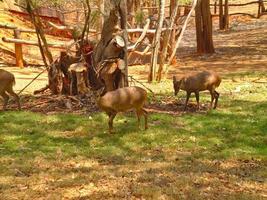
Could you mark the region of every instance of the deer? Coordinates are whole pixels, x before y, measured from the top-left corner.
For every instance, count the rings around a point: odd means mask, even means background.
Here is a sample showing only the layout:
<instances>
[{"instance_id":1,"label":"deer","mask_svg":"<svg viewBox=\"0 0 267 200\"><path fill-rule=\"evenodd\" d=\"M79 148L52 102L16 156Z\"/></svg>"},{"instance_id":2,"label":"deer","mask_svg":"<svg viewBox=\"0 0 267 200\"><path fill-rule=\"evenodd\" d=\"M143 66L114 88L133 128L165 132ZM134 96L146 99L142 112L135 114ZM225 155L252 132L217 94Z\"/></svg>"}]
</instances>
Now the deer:
<instances>
[{"instance_id":1,"label":"deer","mask_svg":"<svg viewBox=\"0 0 267 200\"><path fill-rule=\"evenodd\" d=\"M145 129L149 128L148 127L147 122L147 117L148 113L143 107L146 101L147 97L147 91L142 88L135 86L131 86L133 87L125 87L121 88L111 91L109 91L103 94L97 98L97 104L100 109L106 113L109 117L108 126L109 124L109 133L112 134L113 132L113 121L118 112L124 112L133 109L135 109L138 121L138 128L140 128L140 121L142 116L144 116L145 122Z\"/></svg>"},{"instance_id":2,"label":"deer","mask_svg":"<svg viewBox=\"0 0 267 200\"><path fill-rule=\"evenodd\" d=\"M195 92L195 95L197 103L197 107L198 111L200 109L199 100L199 92L202 91L208 90L209 91L211 96L210 109L212 109L213 103L215 98L215 103L213 109L216 109L218 101L220 95L215 89L219 86L221 82L221 78L220 77L217 73L209 71L203 71L193 74L191 74L184 76L178 80L174 75L173 77L173 81L174 93L175 97L178 93L180 89L186 91L186 95L187 93L184 109L184 111L186 111L188 102L190 97L191 93Z\"/></svg>"},{"instance_id":3,"label":"deer","mask_svg":"<svg viewBox=\"0 0 267 200\"><path fill-rule=\"evenodd\" d=\"M9 95L13 96L15 99L17 103L19 110L21 109L20 103L19 96L14 92L13 87L15 84L15 76L11 73L5 70L1 69L0 70L0 96L2 96L4 100L3 110L6 110L6 106L7 106L9 98Z\"/></svg>"}]
</instances>

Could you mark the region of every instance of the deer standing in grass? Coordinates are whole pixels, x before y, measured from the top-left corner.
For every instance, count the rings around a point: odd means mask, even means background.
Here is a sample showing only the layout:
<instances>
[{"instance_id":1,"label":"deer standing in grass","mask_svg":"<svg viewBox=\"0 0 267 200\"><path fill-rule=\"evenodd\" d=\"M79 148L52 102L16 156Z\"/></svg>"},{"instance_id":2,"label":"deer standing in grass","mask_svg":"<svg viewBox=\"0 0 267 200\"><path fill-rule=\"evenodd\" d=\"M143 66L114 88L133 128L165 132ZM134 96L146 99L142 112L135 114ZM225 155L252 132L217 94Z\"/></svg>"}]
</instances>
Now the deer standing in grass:
<instances>
[{"instance_id":1,"label":"deer standing in grass","mask_svg":"<svg viewBox=\"0 0 267 200\"><path fill-rule=\"evenodd\" d=\"M143 89L139 87L134 86L132 87L126 87L117 89L113 91L106 92L103 96L101 96L97 99L97 103L100 109L107 113L109 117L109 133L113 133L113 121L118 112L124 112L133 109L135 109L138 120L138 129L140 126L140 122L141 116L144 116L145 120L145 129L149 128L148 127L147 122L147 117L148 113L147 112L143 107L145 102L147 98L147 92Z\"/></svg>"},{"instance_id":2,"label":"deer standing in grass","mask_svg":"<svg viewBox=\"0 0 267 200\"><path fill-rule=\"evenodd\" d=\"M2 69L0 69L0 96L2 96L4 100L3 110L6 110L6 107L8 103L9 97L8 93L9 94L12 95L15 99L18 105L19 110L21 109L20 102L18 95L13 91L13 86L15 83L15 78L13 74L9 72Z\"/></svg>"},{"instance_id":3,"label":"deer standing in grass","mask_svg":"<svg viewBox=\"0 0 267 200\"><path fill-rule=\"evenodd\" d=\"M202 91L209 90L211 96L211 100L210 107L211 109L215 98L215 103L213 108L216 109L218 101L220 95L219 94L215 89L220 85L221 81L221 79L219 75L213 72L208 71L204 71L195 74L191 74L183 77L180 79L178 81L174 75L173 79L174 93L176 96L180 89L186 91L187 95L184 110L186 110L189 99L192 92L194 92L196 97L197 105L198 110L199 108L199 92Z\"/></svg>"}]
</instances>

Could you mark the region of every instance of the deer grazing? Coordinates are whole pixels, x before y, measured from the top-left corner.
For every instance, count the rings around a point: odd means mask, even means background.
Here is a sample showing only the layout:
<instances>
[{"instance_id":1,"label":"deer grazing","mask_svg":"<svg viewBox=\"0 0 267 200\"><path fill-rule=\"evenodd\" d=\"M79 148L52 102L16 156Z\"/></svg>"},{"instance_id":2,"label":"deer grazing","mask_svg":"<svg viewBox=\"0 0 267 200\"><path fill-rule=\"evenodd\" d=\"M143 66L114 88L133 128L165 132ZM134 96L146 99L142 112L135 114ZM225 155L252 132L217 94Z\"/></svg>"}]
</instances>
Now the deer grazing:
<instances>
[{"instance_id":1,"label":"deer grazing","mask_svg":"<svg viewBox=\"0 0 267 200\"><path fill-rule=\"evenodd\" d=\"M209 90L211 97L210 109L211 107L212 109L214 99L215 99L215 103L213 108L216 109L218 101L219 95L219 94L215 89L220 85L221 81L221 79L219 75L213 72L205 71L194 74L191 74L183 77L180 79L178 81L174 75L173 79L174 93L176 96L180 89L186 91L187 95L184 110L186 110L188 102L189 99L192 92L194 92L196 97L197 105L198 110L199 108L199 92L202 91Z\"/></svg>"},{"instance_id":2,"label":"deer grazing","mask_svg":"<svg viewBox=\"0 0 267 200\"><path fill-rule=\"evenodd\" d=\"M138 123L138 129L140 126L140 122L141 116L144 116L145 120L145 129L149 128L148 127L147 122L147 117L148 113L147 112L143 107L145 102L147 98L147 92L143 89L139 87L134 86L132 87L126 87L117 89L113 91L109 91L107 92L102 96L101 96L97 99L97 103L100 109L106 112L109 117L109 133L113 133L113 120L118 112L124 112L133 109L135 109L137 115Z\"/></svg>"},{"instance_id":3,"label":"deer grazing","mask_svg":"<svg viewBox=\"0 0 267 200\"><path fill-rule=\"evenodd\" d=\"M2 69L0 69L0 96L2 96L4 100L3 110L6 110L6 107L9 99L9 95L8 94L12 95L15 99L18 105L19 110L21 109L20 102L18 95L13 91L13 86L15 83L15 78L13 74L9 72Z\"/></svg>"}]
</instances>

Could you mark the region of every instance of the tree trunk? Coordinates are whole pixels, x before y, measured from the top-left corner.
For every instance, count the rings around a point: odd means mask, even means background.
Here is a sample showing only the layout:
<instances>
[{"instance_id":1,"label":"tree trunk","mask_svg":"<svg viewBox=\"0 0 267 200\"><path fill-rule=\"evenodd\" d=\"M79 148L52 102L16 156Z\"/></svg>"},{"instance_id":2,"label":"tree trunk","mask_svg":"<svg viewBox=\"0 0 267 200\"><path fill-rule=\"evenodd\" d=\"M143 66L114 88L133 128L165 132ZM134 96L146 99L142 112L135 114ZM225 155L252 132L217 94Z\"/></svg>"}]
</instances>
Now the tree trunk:
<instances>
[{"instance_id":1,"label":"tree trunk","mask_svg":"<svg viewBox=\"0 0 267 200\"><path fill-rule=\"evenodd\" d=\"M153 46L152 44L153 48L151 59L150 69L148 78L148 82L152 82L155 78L156 74L156 70L158 57L160 45L160 40L162 29L164 17L165 4L165 0L160 0L159 9L160 9L160 13L158 21L158 24L155 36L154 35Z\"/></svg>"},{"instance_id":2,"label":"tree trunk","mask_svg":"<svg viewBox=\"0 0 267 200\"><path fill-rule=\"evenodd\" d=\"M224 13L224 28L225 30L229 29L229 7L228 0L225 0Z\"/></svg>"},{"instance_id":3,"label":"tree trunk","mask_svg":"<svg viewBox=\"0 0 267 200\"><path fill-rule=\"evenodd\" d=\"M219 0L219 29L222 30L227 30L229 27L229 7L228 0L225 0L223 3L223 0Z\"/></svg>"},{"instance_id":4,"label":"tree trunk","mask_svg":"<svg viewBox=\"0 0 267 200\"><path fill-rule=\"evenodd\" d=\"M114 74L109 74L109 76L114 77L120 77L119 83L115 83L116 86L120 85L121 86L128 86L128 80L127 57L127 50L126 52L127 44L127 37L126 16L127 12L125 0L104 0L104 19L103 28L101 34L101 38L94 51L94 65L98 70L101 68L110 67L105 64L105 60L109 60L116 59L124 60L123 67L118 70L114 71L114 73L120 73L120 76L114 76ZM124 46L119 46L115 44L117 41L118 36L123 38L124 42L123 40ZM111 88L106 84L112 84L109 77L106 82L104 79L106 88ZM117 79L113 79L113 81L118 81ZM117 63L122 63L121 61ZM104 66L102 65L104 62ZM109 70L104 70L107 71Z\"/></svg>"},{"instance_id":5,"label":"tree trunk","mask_svg":"<svg viewBox=\"0 0 267 200\"><path fill-rule=\"evenodd\" d=\"M176 0L170 0L170 4L169 13L170 18L172 14L172 13L175 9L175 8L178 3L178 1Z\"/></svg>"},{"instance_id":6,"label":"tree trunk","mask_svg":"<svg viewBox=\"0 0 267 200\"><path fill-rule=\"evenodd\" d=\"M222 30L224 29L224 13L223 4L223 0L219 0L219 29Z\"/></svg>"},{"instance_id":7,"label":"tree trunk","mask_svg":"<svg viewBox=\"0 0 267 200\"><path fill-rule=\"evenodd\" d=\"M212 34L212 20L210 10L209 0L198 0L197 2L196 9L196 13L195 18L196 26L197 46L197 52L200 54L210 53L214 53L214 48Z\"/></svg>"}]
</instances>

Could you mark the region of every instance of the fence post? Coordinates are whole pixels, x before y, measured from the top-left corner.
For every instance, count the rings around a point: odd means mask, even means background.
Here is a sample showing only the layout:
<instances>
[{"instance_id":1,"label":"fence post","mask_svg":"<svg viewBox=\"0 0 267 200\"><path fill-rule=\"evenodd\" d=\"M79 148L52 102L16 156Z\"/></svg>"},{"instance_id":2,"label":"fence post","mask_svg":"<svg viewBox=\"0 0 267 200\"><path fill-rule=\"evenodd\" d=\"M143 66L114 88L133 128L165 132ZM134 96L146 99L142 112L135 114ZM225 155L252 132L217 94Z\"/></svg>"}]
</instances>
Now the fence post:
<instances>
[{"instance_id":1,"label":"fence post","mask_svg":"<svg viewBox=\"0 0 267 200\"><path fill-rule=\"evenodd\" d=\"M19 44L15 43L15 48L16 62L16 66L22 68L24 68L23 60L22 45L23 44ZM15 29L14 32L14 38L16 39L20 39L20 31L17 29Z\"/></svg>"}]
</instances>

